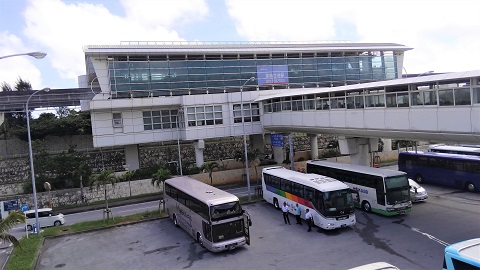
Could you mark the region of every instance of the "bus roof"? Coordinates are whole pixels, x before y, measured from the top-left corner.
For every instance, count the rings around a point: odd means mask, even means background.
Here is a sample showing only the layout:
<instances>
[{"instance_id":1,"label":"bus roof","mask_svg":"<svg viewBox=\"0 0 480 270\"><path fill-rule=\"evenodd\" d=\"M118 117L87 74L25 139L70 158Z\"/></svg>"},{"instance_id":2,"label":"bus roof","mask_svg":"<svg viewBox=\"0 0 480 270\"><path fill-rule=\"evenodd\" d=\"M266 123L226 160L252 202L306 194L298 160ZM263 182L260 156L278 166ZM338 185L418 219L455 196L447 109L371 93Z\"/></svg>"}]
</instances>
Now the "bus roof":
<instances>
[{"instance_id":1,"label":"bus roof","mask_svg":"<svg viewBox=\"0 0 480 270\"><path fill-rule=\"evenodd\" d=\"M386 169L375 168L371 167L353 164L342 163L334 162L319 160L310 160L306 163L322 165L339 169L342 169L350 171L372 175L380 176L385 178L389 177L393 177L401 175L406 175L406 173L404 172Z\"/></svg>"},{"instance_id":2,"label":"bus roof","mask_svg":"<svg viewBox=\"0 0 480 270\"><path fill-rule=\"evenodd\" d=\"M265 173L287 179L292 180L296 182L316 189L323 192L336 191L336 190L349 189L349 186L342 182L336 179L329 177L321 175L315 174L307 174L287 169L281 166L276 166L274 167L269 167L262 170Z\"/></svg>"},{"instance_id":3,"label":"bus roof","mask_svg":"<svg viewBox=\"0 0 480 270\"><path fill-rule=\"evenodd\" d=\"M480 154L480 148L475 146L461 146L443 145L431 145L429 148L430 151L440 150L447 151L453 151L469 153L475 153Z\"/></svg>"},{"instance_id":4,"label":"bus roof","mask_svg":"<svg viewBox=\"0 0 480 270\"><path fill-rule=\"evenodd\" d=\"M445 253L449 253L458 255L476 262L480 262L479 253L480 255L480 238L475 238L473 239L472 239L460 242L450 245L445 248Z\"/></svg>"},{"instance_id":5,"label":"bus roof","mask_svg":"<svg viewBox=\"0 0 480 270\"><path fill-rule=\"evenodd\" d=\"M184 176L181 176L168 179L164 182L188 194L205 203L210 206L222 204L230 202L239 201L238 197L232 194L209 185L192 178Z\"/></svg>"},{"instance_id":6,"label":"bus roof","mask_svg":"<svg viewBox=\"0 0 480 270\"><path fill-rule=\"evenodd\" d=\"M425 156L445 158L463 160L465 160L480 161L480 156L471 155L459 154L444 153L438 152L426 152L416 151L418 152L412 151L404 151L399 153L399 155L412 155Z\"/></svg>"}]
</instances>

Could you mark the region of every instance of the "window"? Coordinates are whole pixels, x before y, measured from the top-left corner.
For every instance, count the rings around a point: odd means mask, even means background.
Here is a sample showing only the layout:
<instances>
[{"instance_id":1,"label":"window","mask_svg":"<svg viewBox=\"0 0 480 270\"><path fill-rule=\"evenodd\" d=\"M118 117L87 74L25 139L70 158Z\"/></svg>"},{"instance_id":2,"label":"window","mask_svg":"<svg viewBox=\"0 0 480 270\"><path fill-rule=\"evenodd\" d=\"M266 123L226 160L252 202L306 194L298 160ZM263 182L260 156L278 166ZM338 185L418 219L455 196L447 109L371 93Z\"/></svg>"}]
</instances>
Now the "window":
<instances>
[{"instance_id":1,"label":"window","mask_svg":"<svg viewBox=\"0 0 480 270\"><path fill-rule=\"evenodd\" d=\"M113 123L112 121L113 127L122 127L123 125L122 114L120 113L113 113Z\"/></svg>"},{"instance_id":2,"label":"window","mask_svg":"<svg viewBox=\"0 0 480 270\"><path fill-rule=\"evenodd\" d=\"M157 111L143 111L143 118L144 130L170 129L177 128L177 124L178 110L161 110Z\"/></svg>"},{"instance_id":3,"label":"window","mask_svg":"<svg viewBox=\"0 0 480 270\"><path fill-rule=\"evenodd\" d=\"M213 106L205 106L187 107L187 116L188 126L204 126L219 125L223 124L222 105L215 105Z\"/></svg>"},{"instance_id":4,"label":"window","mask_svg":"<svg viewBox=\"0 0 480 270\"><path fill-rule=\"evenodd\" d=\"M245 122L256 122L260 121L259 103L244 103L243 106L244 116ZM241 108L241 104L234 104L233 107L234 123L241 123L242 121Z\"/></svg>"}]
</instances>

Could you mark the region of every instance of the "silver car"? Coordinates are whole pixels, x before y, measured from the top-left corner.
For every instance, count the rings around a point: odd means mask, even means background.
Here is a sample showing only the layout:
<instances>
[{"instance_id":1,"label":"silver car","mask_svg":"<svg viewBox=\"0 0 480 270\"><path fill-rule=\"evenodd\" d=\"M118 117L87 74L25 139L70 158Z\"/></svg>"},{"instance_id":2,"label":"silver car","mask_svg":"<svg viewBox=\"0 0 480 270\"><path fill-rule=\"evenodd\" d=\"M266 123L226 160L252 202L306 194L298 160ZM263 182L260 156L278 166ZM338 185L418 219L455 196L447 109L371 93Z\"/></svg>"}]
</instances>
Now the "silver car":
<instances>
[{"instance_id":1,"label":"silver car","mask_svg":"<svg viewBox=\"0 0 480 270\"><path fill-rule=\"evenodd\" d=\"M425 189L418 184L418 183L411 179L408 179L410 187L410 193L411 201L414 202L426 201L428 197L428 195Z\"/></svg>"}]
</instances>

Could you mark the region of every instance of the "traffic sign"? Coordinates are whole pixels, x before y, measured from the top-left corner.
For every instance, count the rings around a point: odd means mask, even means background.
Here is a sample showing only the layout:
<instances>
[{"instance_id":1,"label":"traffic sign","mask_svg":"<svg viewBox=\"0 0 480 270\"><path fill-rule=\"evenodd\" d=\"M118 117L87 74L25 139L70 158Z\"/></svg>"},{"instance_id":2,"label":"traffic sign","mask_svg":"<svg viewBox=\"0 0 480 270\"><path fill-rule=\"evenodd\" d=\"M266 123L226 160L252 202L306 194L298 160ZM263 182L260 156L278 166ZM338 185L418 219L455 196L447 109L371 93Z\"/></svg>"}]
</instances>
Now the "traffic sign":
<instances>
[{"instance_id":1,"label":"traffic sign","mask_svg":"<svg viewBox=\"0 0 480 270\"><path fill-rule=\"evenodd\" d=\"M284 146L283 135L281 134L271 134L271 145L275 147L282 147Z\"/></svg>"}]
</instances>

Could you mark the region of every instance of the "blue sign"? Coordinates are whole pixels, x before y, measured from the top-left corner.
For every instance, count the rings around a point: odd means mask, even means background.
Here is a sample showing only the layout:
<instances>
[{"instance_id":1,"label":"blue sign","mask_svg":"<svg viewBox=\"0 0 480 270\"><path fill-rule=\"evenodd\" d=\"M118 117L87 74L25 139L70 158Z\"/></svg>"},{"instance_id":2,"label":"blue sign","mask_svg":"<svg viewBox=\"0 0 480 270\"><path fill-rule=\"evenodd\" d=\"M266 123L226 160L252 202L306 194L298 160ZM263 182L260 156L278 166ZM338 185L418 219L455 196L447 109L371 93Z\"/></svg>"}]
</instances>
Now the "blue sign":
<instances>
[{"instance_id":1,"label":"blue sign","mask_svg":"<svg viewBox=\"0 0 480 270\"><path fill-rule=\"evenodd\" d=\"M25 212L29 210L29 208L27 204L22 204L20 208L22 212Z\"/></svg>"},{"instance_id":2,"label":"blue sign","mask_svg":"<svg viewBox=\"0 0 480 270\"><path fill-rule=\"evenodd\" d=\"M261 66L257 66L257 71L258 85L279 84L287 84L289 83L288 72L288 66L286 65L259 65Z\"/></svg>"},{"instance_id":3,"label":"blue sign","mask_svg":"<svg viewBox=\"0 0 480 270\"><path fill-rule=\"evenodd\" d=\"M281 134L271 134L271 145L275 147L282 147L284 146L283 135Z\"/></svg>"},{"instance_id":4,"label":"blue sign","mask_svg":"<svg viewBox=\"0 0 480 270\"><path fill-rule=\"evenodd\" d=\"M12 200L10 201L4 201L4 211L10 211L19 209L19 205L17 200Z\"/></svg>"}]
</instances>

